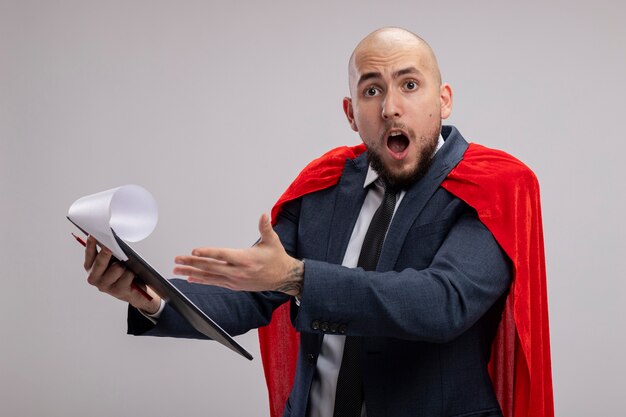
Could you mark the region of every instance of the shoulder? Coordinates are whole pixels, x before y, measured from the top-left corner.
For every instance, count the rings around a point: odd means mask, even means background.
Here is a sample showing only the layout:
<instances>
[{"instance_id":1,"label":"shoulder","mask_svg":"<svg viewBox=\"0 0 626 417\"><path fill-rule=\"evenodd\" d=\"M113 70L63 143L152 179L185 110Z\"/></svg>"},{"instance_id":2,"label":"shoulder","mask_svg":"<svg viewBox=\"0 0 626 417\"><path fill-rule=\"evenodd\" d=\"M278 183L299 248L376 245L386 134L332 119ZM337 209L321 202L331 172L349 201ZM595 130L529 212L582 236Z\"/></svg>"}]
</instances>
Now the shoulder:
<instances>
[{"instance_id":1,"label":"shoulder","mask_svg":"<svg viewBox=\"0 0 626 417\"><path fill-rule=\"evenodd\" d=\"M307 173L308 171L320 169L332 169L343 168L344 165L347 159L355 159L367 150L364 144L360 144L355 146L343 146L332 149L312 161L304 168L300 174Z\"/></svg>"},{"instance_id":2,"label":"shoulder","mask_svg":"<svg viewBox=\"0 0 626 417\"><path fill-rule=\"evenodd\" d=\"M464 154L462 159L451 173L450 178L457 176L466 177L486 177L490 178L495 182L499 182L504 185L509 184L526 184L534 187L538 187L538 181L536 175L528 166L518 159L511 155L503 151L486 147L482 145L471 143Z\"/></svg>"},{"instance_id":3,"label":"shoulder","mask_svg":"<svg viewBox=\"0 0 626 417\"><path fill-rule=\"evenodd\" d=\"M299 174L287 190L292 194L297 194L301 195L320 190L336 184L341 176L347 160L353 160L365 152L366 148L364 144L354 146L343 146L332 149L309 163Z\"/></svg>"},{"instance_id":4,"label":"shoulder","mask_svg":"<svg viewBox=\"0 0 626 417\"><path fill-rule=\"evenodd\" d=\"M309 163L300 173L281 196L272 209L272 220L275 221L276 217L285 203L295 200L305 195L319 191L333 186L338 182L347 160L356 158L365 152L366 148L364 144L350 147L346 146L335 148Z\"/></svg>"}]
</instances>

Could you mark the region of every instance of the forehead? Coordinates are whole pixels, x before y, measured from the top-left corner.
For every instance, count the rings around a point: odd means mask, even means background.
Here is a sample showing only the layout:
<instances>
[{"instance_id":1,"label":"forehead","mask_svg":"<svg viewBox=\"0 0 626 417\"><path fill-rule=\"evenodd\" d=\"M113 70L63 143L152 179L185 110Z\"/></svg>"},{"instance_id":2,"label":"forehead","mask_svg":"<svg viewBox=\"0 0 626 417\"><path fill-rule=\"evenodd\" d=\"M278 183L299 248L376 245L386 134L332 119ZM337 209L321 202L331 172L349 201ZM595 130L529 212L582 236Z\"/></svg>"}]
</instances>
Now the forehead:
<instances>
[{"instance_id":1,"label":"forehead","mask_svg":"<svg viewBox=\"0 0 626 417\"><path fill-rule=\"evenodd\" d=\"M363 74L378 73L382 76L385 77L407 68L413 68L426 77L433 76L434 60L431 50L426 46L422 45L414 39L375 39L363 43L358 46L353 55L350 66L350 83L352 87Z\"/></svg>"}]
</instances>

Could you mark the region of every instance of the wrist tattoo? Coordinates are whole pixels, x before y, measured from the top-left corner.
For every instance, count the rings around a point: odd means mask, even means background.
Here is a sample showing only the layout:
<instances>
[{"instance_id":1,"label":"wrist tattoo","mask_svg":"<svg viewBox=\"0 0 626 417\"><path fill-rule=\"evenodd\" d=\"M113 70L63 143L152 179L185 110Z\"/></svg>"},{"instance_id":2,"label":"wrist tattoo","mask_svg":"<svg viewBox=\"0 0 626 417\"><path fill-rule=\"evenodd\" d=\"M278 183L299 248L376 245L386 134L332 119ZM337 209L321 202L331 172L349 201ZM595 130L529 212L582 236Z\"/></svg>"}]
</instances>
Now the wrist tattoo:
<instances>
[{"instance_id":1,"label":"wrist tattoo","mask_svg":"<svg viewBox=\"0 0 626 417\"><path fill-rule=\"evenodd\" d=\"M285 279L275 290L286 293L293 296L300 296L302 292L303 287L304 271L304 263L297 259L293 267L289 272Z\"/></svg>"}]
</instances>

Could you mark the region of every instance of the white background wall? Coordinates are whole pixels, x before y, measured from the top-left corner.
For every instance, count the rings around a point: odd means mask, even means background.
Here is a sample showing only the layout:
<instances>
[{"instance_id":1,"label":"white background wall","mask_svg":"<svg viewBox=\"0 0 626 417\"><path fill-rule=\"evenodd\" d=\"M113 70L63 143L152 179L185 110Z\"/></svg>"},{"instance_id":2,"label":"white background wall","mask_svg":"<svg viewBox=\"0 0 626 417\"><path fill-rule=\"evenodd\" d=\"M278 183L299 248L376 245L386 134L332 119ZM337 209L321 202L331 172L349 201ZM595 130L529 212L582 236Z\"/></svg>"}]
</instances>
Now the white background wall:
<instances>
[{"instance_id":1,"label":"white background wall","mask_svg":"<svg viewBox=\"0 0 626 417\"><path fill-rule=\"evenodd\" d=\"M215 343L125 336L125 306L86 285L81 249L69 234L73 229L64 217L69 206L79 196L133 182L149 189L160 204L160 221L154 234L136 247L164 273L170 274L174 257L200 245L247 246L257 238L256 222L306 162L332 147L360 142L344 120L340 101L347 92L346 63L354 45L371 30L384 25L401 25L425 37L437 52L444 77L454 87L455 107L451 120L468 139L511 152L533 168L541 181L548 269L556 411L559 416L620 415L623 411L623 377L626 373L624 323L624 177L624 117L626 89L625 7L621 1L430 2L404 1L264 1L0 1L0 416L265 416L267 401L255 331L238 338L257 358L250 363Z\"/></svg>"}]
</instances>

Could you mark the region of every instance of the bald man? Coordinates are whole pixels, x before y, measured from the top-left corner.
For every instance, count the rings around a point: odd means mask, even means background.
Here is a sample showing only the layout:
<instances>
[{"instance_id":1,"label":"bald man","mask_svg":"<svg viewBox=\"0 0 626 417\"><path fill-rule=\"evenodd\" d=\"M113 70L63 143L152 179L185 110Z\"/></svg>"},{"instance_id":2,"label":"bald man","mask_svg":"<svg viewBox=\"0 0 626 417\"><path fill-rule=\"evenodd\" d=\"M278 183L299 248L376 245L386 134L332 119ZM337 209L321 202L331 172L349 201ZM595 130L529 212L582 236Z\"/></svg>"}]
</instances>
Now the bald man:
<instances>
[{"instance_id":1,"label":"bald man","mask_svg":"<svg viewBox=\"0 0 626 417\"><path fill-rule=\"evenodd\" d=\"M274 309L290 300L292 323L302 335L295 381L283 415L320 417L343 416L502 416L487 370L491 344L502 313L504 298L512 278L509 261L473 209L439 185L460 160L469 145L454 127L441 125L452 110L452 90L441 78L435 55L424 40L400 28L383 28L368 35L355 49L349 61L350 96L343 99L343 108L350 127L359 134L368 151L347 160L336 185L306 194L282 206L273 229L266 214L259 219L260 242L250 249L198 248L189 255L176 257L174 272L189 279L172 281L232 335L269 323ZM151 303L131 289L132 274L118 264L107 268L110 252L96 254L95 241L89 239L85 262L89 283L129 303L129 330L130 334L203 338L156 295Z\"/></svg>"}]
</instances>

